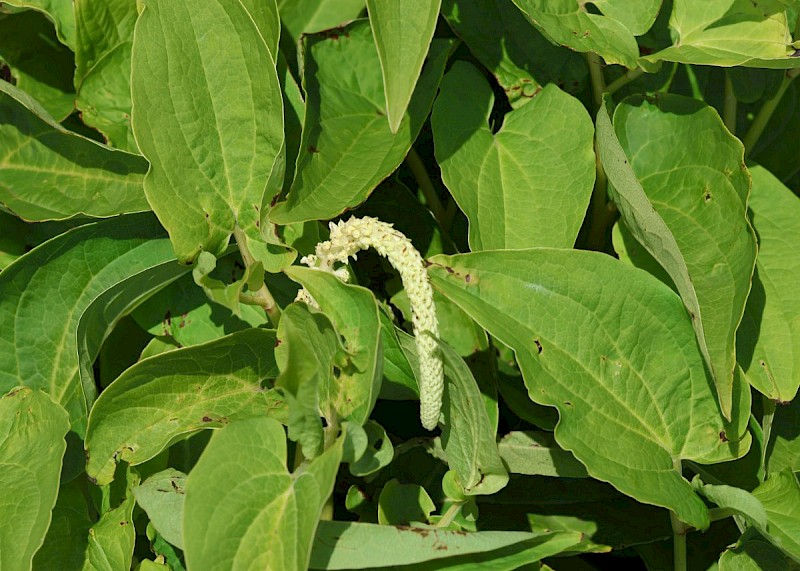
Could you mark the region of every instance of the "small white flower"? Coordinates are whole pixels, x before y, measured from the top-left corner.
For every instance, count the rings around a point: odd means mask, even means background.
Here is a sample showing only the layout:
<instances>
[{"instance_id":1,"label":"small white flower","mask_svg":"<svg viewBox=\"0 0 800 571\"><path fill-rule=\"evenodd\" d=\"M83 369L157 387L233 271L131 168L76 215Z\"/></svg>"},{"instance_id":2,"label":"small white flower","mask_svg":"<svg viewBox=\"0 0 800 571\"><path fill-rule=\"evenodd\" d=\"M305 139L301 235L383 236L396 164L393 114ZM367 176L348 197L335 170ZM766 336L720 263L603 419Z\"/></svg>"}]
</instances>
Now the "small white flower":
<instances>
[{"instance_id":1,"label":"small white flower","mask_svg":"<svg viewBox=\"0 0 800 571\"><path fill-rule=\"evenodd\" d=\"M436 427L441 407L444 384L442 359L437 342L439 336L438 321L433 300L433 293L422 257L407 237L387 223L371 217L358 218L352 217L345 222L330 223L330 239L317 244L315 254L303 257L301 263L333 273L346 282L349 274L344 268L334 269L334 263L345 263L351 257L355 259L357 252L371 247L387 259L399 273L411 307L413 328L419 357L420 373L420 400L422 425L430 430ZM299 300L315 303L309 294L303 290L297 295Z\"/></svg>"}]
</instances>

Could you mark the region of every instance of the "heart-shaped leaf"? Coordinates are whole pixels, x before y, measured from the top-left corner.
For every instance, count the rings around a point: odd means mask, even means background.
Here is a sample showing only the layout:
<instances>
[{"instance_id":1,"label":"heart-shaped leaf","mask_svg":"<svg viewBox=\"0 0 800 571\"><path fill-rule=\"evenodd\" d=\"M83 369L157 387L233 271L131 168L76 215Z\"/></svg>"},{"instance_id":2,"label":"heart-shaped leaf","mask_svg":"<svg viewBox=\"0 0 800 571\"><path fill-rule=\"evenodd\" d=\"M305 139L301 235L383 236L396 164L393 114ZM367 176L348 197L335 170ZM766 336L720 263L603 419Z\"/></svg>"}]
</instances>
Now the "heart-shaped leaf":
<instances>
[{"instance_id":1,"label":"heart-shaped leaf","mask_svg":"<svg viewBox=\"0 0 800 571\"><path fill-rule=\"evenodd\" d=\"M497 133L493 133L488 123L494 101L491 88L476 68L464 62L456 62L443 80L432 118L437 160L441 167L443 180L469 220L469 241L472 250L525 248L538 246L572 247L584 217L595 181L595 162L591 121L582 104L553 85L549 85L528 104L507 114L503 126Z\"/></svg>"}]
</instances>

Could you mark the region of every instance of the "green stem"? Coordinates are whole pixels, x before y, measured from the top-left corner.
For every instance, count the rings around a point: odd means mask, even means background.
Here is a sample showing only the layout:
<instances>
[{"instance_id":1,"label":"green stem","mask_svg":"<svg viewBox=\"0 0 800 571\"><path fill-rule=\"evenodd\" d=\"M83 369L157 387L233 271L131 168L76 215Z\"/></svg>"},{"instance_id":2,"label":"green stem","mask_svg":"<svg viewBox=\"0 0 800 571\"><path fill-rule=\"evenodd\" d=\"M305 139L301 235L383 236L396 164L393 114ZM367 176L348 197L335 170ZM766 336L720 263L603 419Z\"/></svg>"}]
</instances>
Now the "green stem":
<instances>
[{"instance_id":1,"label":"green stem","mask_svg":"<svg viewBox=\"0 0 800 571\"><path fill-rule=\"evenodd\" d=\"M607 196L607 177L599 156L596 139L595 142L596 170L596 179L591 201L592 205L592 216L588 239L589 248L600 251L605 250L607 230L609 225L613 219L614 212L609 208ZM603 62L595 52L588 52L586 58L591 80L593 99L596 111L601 108L603 95L606 90L605 78L603 72Z\"/></svg>"},{"instance_id":2,"label":"green stem","mask_svg":"<svg viewBox=\"0 0 800 571\"><path fill-rule=\"evenodd\" d=\"M605 78L603 72L603 64L600 56L593 52L587 52L586 58L590 74L591 84L592 88L593 100L595 107L595 111L600 109L603 95L606 90Z\"/></svg>"},{"instance_id":3,"label":"green stem","mask_svg":"<svg viewBox=\"0 0 800 571\"><path fill-rule=\"evenodd\" d=\"M453 502L448 509L436 525L436 527L442 528L446 528L450 525L457 515L463 503L457 502Z\"/></svg>"},{"instance_id":4,"label":"green stem","mask_svg":"<svg viewBox=\"0 0 800 571\"><path fill-rule=\"evenodd\" d=\"M686 535L691 527L679 520L677 516L674 512L670 511L670 520L673 533L673 548L674 558L673 563L674 567L674 571L687 571ZM673 461L673 466L679 475L682 475L682 464L679 459Z\"/></svg>"},{"instance_id":5,"label":"green stem","mask_svg":"<svg viewBox=\"0 0 800 571\"><path fill-rule=\"evenodd\" d=\"M689 527L679 520L673 512L670 512L670 517L673 533L673 537L674 571L687 571L687 559L686 538Z\"/></svg>"},{"instance_id":6,"label":"green stem","mask_svg":"<svg viewBox=\"0 0 800 571\"><path fill-rule=\"evenodd\" d=\"M445 209L437 193L434 185L423 162L414 148L412 147L405 159L406 163L411 171L417 182L418 186L424 197L427 205L442 228L445 229L446 215Z\"/></svg>"},{"instance_id":7,"label":"green stem","mask_svg":"<svg viewBox=\"0 0 800 571\"><path fill-rule=\"evenodd\" d=\"M800 68L796 68L787 71L779 88L774 97L764 103L755 118L743 140L746 155L750 154L763 133L773 114L778 107L782 98L794 79L800 74Z\"/></svg>"},{"instance_id":8,"label":"green stem","mask_svg":"<svg viewBox=\"0 0 800 571\"><path fill-rule=\"evenodd\" d=\"M759 481L763 482L766 478L768 474L767 468L769 441L770 443L771 433L774 416L776 409L776 401L765 396L762 396L762 405L763 411L761 424L763 436L762 437L761 464L758 473Z\"/></svg>"},{"instance_id":9,"label":"green stem","mask_svg":"<svg viewBox=\"0 0 800 571\"><path fill-rule=\"evenodd\" d=\"M626 73L619 77L607 86L605 90L605 94L613 94L626 85L644 75L645 71L640 67L627 70Z\"/></svg>"},{"instance_id":10,"label":"green stem","mask_svg":"<svg viewBox=\"0 0 800 571\"><path fill-rule=\"evenodd\" d=\"M737 100L735 96L733 85L729 71L725 70L725 80L723 100L723 121L729 132L735 136L736 132L737 114Z\"/></svg>"},{"instance_id":11,"label":"green stem","mask_svg":"<svg viewBox=\"0 0 800 571\"><path fill-rule=\"evenodd\" d=\"M249 295L245 297L247 303L258 305L263 308L272 323L273 327L277 328L281 317L281 311L265 282L260 288L254 292L249 292ZM253 266L256 262L247 245L247 238L243 231L238 226L234 228L233 234L245 265L249 267Z\"/></svg>"}]
</instances>

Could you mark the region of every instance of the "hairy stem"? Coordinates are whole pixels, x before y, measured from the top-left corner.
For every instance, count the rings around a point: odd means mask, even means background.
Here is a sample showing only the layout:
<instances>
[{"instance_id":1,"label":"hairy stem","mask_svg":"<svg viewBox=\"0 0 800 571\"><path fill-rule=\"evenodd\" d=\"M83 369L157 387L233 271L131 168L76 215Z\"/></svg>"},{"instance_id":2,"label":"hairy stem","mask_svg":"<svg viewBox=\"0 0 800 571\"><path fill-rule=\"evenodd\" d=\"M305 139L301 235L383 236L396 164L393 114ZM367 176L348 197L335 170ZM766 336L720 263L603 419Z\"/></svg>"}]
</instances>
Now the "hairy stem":
<instances>
[{"instance_id":1,"label":"hairy stem","mask_svg":"<svg viewBox=\"0 0 800 571\"><path fill-rule=\"evenodd\" d=\"M250 292L246 299L248 303L262 307L270 320L273 327L277 328L281 315L281 311L274 299L265 282L256 292ZM247 245L247 238L243 231L238 226L234 228L233 234L243 260L247 267L253 266L256 262Z\"/></svg>"},{"instance_id":2,"label":"hairy stem","mask_svg":"<svg viewBox=\"0 0 800 571\"><path fill-rule=\"evenodd\" d=\"M737 100L735 96L733 85L729 71L725 70L725 80L723 102L723 121L729 132L735 136L736 132L737 114Z\"/></svg>"},{"instance_id":3,"label":"hairy stem","mask_svg":"<svg viewBox=\"0 0 800 571\"><path fill-rule=\"evenodd\" d=\"M800 68L796 68L787 71L777 92L773 97L764 103L755 118L743 140L746 155L750 154L763 133L772 116L779 105L785 93L793 81L800 73Z\"/></svg>"},{"instance_id":4,"label":"hairy stem","mask_svg":"<svg viewBox=\"0 0 800 571\"><path fill-rule=\"evenodd\" d=\"M412 146L405 160L409 168L417 181L418 186L424 197L427 205L442 228L446 229L447 214L424 164L415 149Z\"/></svg>"},{"instance_id":5,"label":"hairy stem","mask_svg":"<svg viewBox=\"0 0 800 571\"><path fill-rule=\"evenodd\" d=\"M646 72L640 67L631 69L608 85L604 92L611 95L626 85L642 76Z\"/></svg>"}]
</instances>

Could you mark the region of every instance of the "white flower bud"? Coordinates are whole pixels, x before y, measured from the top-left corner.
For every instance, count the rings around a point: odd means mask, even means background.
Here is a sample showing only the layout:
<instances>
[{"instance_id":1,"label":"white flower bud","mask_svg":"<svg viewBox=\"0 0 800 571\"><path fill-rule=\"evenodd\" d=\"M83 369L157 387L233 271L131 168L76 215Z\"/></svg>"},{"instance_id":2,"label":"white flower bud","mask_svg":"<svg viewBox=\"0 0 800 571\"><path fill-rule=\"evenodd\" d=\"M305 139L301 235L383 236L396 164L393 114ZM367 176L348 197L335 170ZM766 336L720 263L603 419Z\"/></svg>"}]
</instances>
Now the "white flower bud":
<instances>
[{"instance_id":1,"label":"white flower bud","mask_svg":"<svg viewBox=\"0 0 800 571\"><path fill-rule=\"evenodd\" d=\"M371 247L387 259L399 273L411 307L413 328L419 357L420 373L420 400L422 425L430 431L436 427L441 408L444 385L443 364L437 341L439 335L438 322L433 301L433 293L422 257L407 237L387 223L371 217L358 218L352 217L345 222L330 223L330 240L316 245L316 255L305 256L300 262L333 273L341 278L348 273L341 268L334 271L334 263L346 263L349 257L355 258L357 252Z\"/></svg>"}]
</instances>

